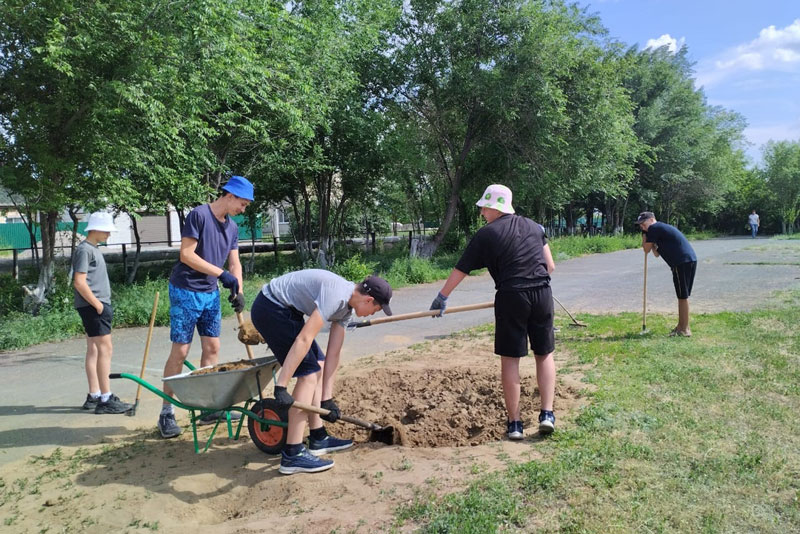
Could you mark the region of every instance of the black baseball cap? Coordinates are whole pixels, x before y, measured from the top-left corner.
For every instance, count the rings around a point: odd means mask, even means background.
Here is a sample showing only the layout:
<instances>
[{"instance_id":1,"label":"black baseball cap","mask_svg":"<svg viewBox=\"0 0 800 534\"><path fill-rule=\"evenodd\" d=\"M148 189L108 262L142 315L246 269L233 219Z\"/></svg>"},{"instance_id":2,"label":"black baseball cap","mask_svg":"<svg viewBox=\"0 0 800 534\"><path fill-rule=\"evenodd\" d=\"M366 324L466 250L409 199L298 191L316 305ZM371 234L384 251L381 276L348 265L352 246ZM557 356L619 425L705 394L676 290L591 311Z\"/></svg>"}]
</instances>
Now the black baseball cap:
<instances>
[{"instance_id":1,"label":"black baseball cap","mask_svg":"<svg viewBox=\"0 0 800 534\"><path fill-rule=\"evenodd\" d=\"M648 211L644 211L639 214L638 217L635 222L637 225L649 219L655 219L655 216L653 212Z\"/></svg>"},{"instance_id":2,"label":"black baseball cap","mask_svg":"<svg viewBox=\"0 0 800 534\"><path fill-rule=\"evenodd\" d=\"M377 276L371 275L366 278L361 284L363 292L373 297L376 302L380 305L383 311L387 316L391 316L392 312L389 305L390 300L392 296L392 289L387 281Z\"/></svg>"}]
</instances>

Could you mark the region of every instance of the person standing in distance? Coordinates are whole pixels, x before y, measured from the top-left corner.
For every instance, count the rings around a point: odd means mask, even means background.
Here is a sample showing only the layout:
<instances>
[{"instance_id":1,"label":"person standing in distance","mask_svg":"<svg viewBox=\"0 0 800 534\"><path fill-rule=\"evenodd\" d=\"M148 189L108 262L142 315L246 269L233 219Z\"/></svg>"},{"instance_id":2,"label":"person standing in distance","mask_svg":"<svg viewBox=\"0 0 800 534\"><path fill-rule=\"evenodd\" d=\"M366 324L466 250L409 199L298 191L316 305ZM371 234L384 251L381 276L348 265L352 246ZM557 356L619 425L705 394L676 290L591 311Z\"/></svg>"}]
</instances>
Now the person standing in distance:
<instances>
[{"instance_id":1,"label":"person standing in distance","mask_svg":"<svg viewBox=\"0 0 800 534\"><path fill-rule=\"evenodd\" d=\"M757 234L760 223L760 218L755 209L753 209L751 213L748 217L748 222L750 226L751 232L751 236L754 240Z\"/></svg>"},{"instance_id":2,"label":"person standing in distance","mask_svg":"<svg viewBox=\"0 0 800 534\"><path fill-rule=\"evenodd\" d=\"M507 425L508 437L513 440L523 439L524 432L520 412L520 359L528 354L528 340L535 356L537 381L540 393L541 409L538 421L541 435L554 432L555 420L553 408L556 373L554 359L553 299L550 284L550 276L555 267L543 227L530 219L516 215L512 205L512 191L504 185L494 184L487 187L482 197L477 203L487 224L474 235L430 308L444 313L449 295L470 271L486 267L494 280L496 292L494 305L496 325L494 351L501 359L501 381L507 413Z\"/></svg>"},{"instance_id":3,"label":"person standing in distance","mask_svg":"<svg viewBox=\"0 0 800 534\"><path fill-rule=\"evenodd\" d=\"M254 197L254 185L244 177L234 175L222 188L222 194L213 202L196 207L188 213L181 235L180 256L173 269L169 281L171 350L164 369L164 378L180 374L191 345L195 327L202 341L201 366L217 365L220 346L221 309L218 283L230 291L229 301L236 312L241 312L245 305L242 289L242 269L238 252L238 226L230 217L243 213ZM176 422L172 403L164 401L157 425L163 438L171 438L181 434L181 429ZM215 422L222 414L212 413L199 420L201 424ZM164 390L167 395L173 396L171 388L165 383ZM227 262L228 270L222 269Z\"/></svg>"},{"instance_id":4,"label":"person standing in distance","mask_svg":"<svg viewBox=\"0 0 800 534\"><path fill-rule=\"evenodd\" d=\"M85 370L88 380L89 392L82 407L85 410L93 410L95 414L122 414L133 406L123 402L111 392L109 375L113 349L111 335L113 312L111 304L111 290L105 260L97 244L107 241L111 232L117 231L111 213L101 212L90 213L86 229L88 237L77 246L72 258L73 283L75 308L81 318L86 334L87 347L85 359Z\"/></svg>"},{"instance_id":5,"label":"person standing in distance","mask_svg":"<svg viewBox=\"0 0 800 534\"><path fill-rule=\"evenodd\" d=\"M691 337L689 299L691 293L697 265L697 258L695 252L687 239L678 229L671 225L656 221L655 216L652 212L645 211L640 213L635 222L642 231L642 244L645 254L652 252L655 257L661 256L670 267L673 275L673 281L678 301L679 324L671 331L670 336Z\"/></svg>"}]
</instances>

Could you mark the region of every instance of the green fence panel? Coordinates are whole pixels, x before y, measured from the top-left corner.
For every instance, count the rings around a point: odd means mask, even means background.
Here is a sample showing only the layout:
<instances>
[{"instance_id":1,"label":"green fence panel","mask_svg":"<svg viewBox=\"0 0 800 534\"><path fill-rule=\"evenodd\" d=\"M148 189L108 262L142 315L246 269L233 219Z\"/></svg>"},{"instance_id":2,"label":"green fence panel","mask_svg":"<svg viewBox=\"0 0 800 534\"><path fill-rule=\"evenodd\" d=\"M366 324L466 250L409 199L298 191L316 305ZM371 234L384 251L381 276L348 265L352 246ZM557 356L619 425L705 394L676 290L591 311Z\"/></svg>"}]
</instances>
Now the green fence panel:
<instances>
[{"instance_id":1,"label":"green fence panel","mask_svg":"<svg viewBox=\"0 0 800 534\"><path fill-rule=\"evenodd\" d=\"M24 223L4 223L0 225L0 249L10 248L21 249L27 249L31 247L30 238L27 227ZM72 222L59 222L56 226L57 231L62 231L71 232L73 227ZM86 230L87 222L79 222L78 227L78 233L84 236L86 235ZM39 225L35 223L35 235L37 242L41 241L41 230Z\"/></svg>"},{"instance_id":2,"label":"green fence panel","mask_svg":"<svg viewBox=\"0 0 800 534\"><path fill-rule=\"evenodd\" d=\"M238 236L240 241L248 240L252 239L251 230L247 225L246 218L242 215L238 215L231 218L238 224ZM261 216L259 216L256 221L255 230L255 239L259 241L262 237L262 223Z\"/></svg>"}]
</instances>

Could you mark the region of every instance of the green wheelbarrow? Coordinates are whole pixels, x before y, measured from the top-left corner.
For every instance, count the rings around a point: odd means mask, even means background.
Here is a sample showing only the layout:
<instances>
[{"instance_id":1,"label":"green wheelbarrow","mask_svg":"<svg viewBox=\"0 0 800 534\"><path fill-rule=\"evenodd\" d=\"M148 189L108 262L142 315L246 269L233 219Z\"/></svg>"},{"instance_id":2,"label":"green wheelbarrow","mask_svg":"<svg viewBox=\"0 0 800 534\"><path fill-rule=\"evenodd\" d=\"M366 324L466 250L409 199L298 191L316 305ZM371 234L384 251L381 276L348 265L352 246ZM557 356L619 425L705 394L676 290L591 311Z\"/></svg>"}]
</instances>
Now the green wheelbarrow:
<instances>
[{"instance_id":1,"label":"green wheelbarrow","mask_svg":"<svg viewBox=\"0 0 800 534\"><path fill-rule=\"evenodd\" d=\"M288 422L288 409L280 407L273 398L264 398L262 394L265 387L273 380L280 365L274 355L242 362L243 368L232 366L231 370L224 370L219 366L217 371L202 373L187 361L185 365L189 368L188 372L163 379L172 389L177 399L139 377L128 373L113 373L109 375L111 379L129 378L176 407L189 411L196 453L207 451L221 422L226 421L229 439L238 440L246 415L248 431L252 440L259 449L268 454L279 454L286 442ZM197 423L204 415L223 410L226 416L217 420L202 450L197 435ZM243 415L234 429L229 412L239 412Z\"/></svg>"}]
</instances>

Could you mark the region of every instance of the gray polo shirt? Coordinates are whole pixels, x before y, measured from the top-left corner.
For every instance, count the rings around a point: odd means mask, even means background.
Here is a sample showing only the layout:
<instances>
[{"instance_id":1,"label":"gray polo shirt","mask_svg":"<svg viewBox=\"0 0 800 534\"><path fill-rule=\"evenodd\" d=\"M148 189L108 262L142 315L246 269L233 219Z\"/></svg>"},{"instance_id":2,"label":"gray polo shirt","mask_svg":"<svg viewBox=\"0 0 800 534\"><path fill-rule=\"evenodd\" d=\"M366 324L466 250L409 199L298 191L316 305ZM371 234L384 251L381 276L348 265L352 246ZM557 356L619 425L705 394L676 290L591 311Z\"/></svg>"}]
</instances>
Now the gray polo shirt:
<instances>
[{"instance_id":1,"label":"gray polo shirt","mask_svg":"<svg viewBox=\"0 0 800 534\"><path fill-rule=\"evenodd\" d=\"M262 287L262 293L272 301L282 306L294 308L309 317L317 308L326 322L336 322L346 327L350 320L352 309L348 303L353 293L355 284L327 270L315 269L308 269L285 274L272 280Z\"/></svg>"},{"instance_id":2,"label":"gray polo shirt","mask_svg":"<svg viewBox=\"0 0 800 534\"><path fill-rule=\"evenodd\" d=\"M76 248L72 258L72 265L73 273L87 273L87 284L97 299L106 304L111 304L111 290L105 261L102 253L98 247L84 239ZM75 308L91 306L74 288L74 304Z\"/></svg>"}]
</instances>

